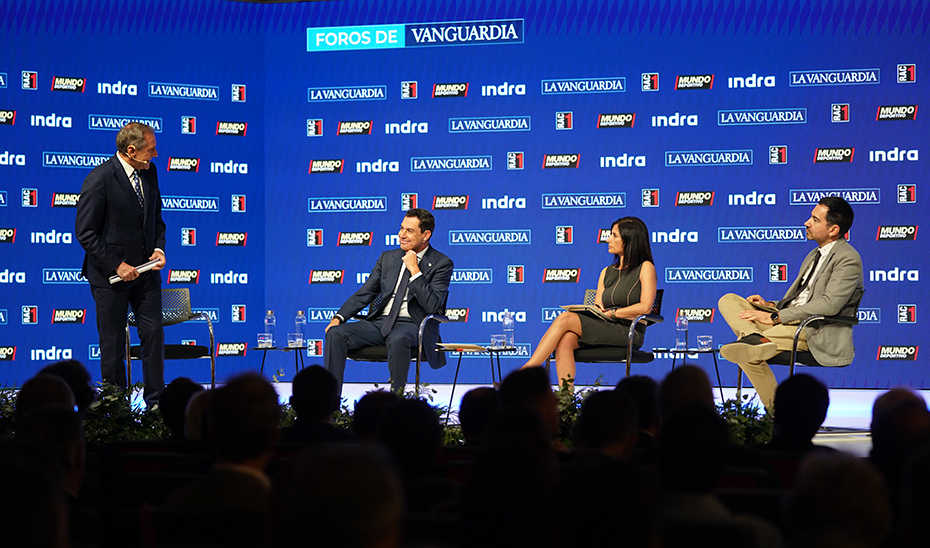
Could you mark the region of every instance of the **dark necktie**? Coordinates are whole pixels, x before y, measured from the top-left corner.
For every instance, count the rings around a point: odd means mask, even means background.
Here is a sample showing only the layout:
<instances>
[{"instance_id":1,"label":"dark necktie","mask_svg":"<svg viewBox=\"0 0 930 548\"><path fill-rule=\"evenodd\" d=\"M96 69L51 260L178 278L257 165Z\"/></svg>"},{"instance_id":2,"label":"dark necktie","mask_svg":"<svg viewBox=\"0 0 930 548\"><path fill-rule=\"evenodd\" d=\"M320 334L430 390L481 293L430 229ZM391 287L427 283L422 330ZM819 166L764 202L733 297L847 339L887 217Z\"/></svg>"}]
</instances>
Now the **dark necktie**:
<instances>
[{"instance_id":1,"label":"dark necktie","mask_svg":"<svg viewBox=\"0 0 930 548\"><path fill-rule=\"evenodd\" d=\"M140 206L144 207L144 203L141 185L139 177L138 170L134 170L131 177L132 179L133 188L137 196Z\"/></svg>"},{"instance_id":2,"label":"dark necktie","mask_svg":"<svg viewBox=\"0 0 930 548\"><path fill-rule=\"evenodd\" d=\"M405 267L401 276L400 283L395 293L391 309L386 320L381 326L380 330L383 337L386 337L391 330L398 316L401 306L403 302L410 277L410 271Z\"/></svg>"},{"instance_id":3,"label":"dark necktie","mask_svg":"<svg viewBox=\"0 0 930 548\"><path fill-rule=\"evenodd\" d=\"M807 275L798 288L799 292L803 290L807 287L811 280L815 272L822 255L818 249L812 264L810 270Z\"/></svg>"}]
</instances>

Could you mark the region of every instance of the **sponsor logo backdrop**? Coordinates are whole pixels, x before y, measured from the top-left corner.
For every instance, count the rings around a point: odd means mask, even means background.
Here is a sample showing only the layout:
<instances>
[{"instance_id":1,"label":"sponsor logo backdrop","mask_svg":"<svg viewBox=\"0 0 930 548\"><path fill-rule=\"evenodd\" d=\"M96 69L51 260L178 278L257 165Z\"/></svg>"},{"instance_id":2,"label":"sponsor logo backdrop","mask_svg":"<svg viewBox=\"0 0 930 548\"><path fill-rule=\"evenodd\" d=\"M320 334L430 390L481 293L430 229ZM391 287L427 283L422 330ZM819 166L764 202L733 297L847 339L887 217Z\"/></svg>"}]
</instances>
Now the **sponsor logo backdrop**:
<instances>
[{"instance_id":1,"label":"sponsor logo backdrop","mask_svg":"<svg viewBox=\"0 0 930 548\"><path fill-rule=\"evenodd\" d=\"M261 354L252 350L266 309L274 309L282 342L299 308L307 313L311 361L320 354L323 328L340 304L363 283L378 253L397 246L396 231L405 208L426 207L438 217L432 243L457 263L448 301L456 320L442 328L445 340L484 343L499 330L503 310L516 312L519 351L503 360L509 370L522 364L562 304L579 303L609 260L602 236L613 220L628 215L641 216L650 227L667 323L650 328L645 347L668 347L674 338L673 314L681 308L692 318L691 335L712 334L719 345L733 336L715 309L718 296L729 291L780 298L810 247L800 227L820 197L838 192L852 202L857 215L850 239L864 258L866 292L855 336L857 355L852 367L816 373L835 387L930 386L920 346L929 262L920 252L920 182L930 174L926 117L918 108L930 98L921 70L928 66L928 9L918 4L899 12L883 1L869 11L852 4L767 2L767 10L735 10L724 0L705 2L704 11L632 1L574 3L570 10L545 2L432 2L417 10L396 9L407 4L372 0L263 6L225 1L207 12L179 0L137 2L127 7L113 0L39 1L35 11L0 7L0 28L17 46L0 60L0 244L0 385L20 384L51 359L78 358L98 377L94 304L79 270L83 253L73 234L74 197L88 171L114 153L115 130L125 121L140 120L156 126L160 157L156 159L168 232L166 287L188 287L195 310L209 311L217 329L218 378L258 367ZM113 55L141 36L153 53L143 63L115 64ZM346 381L386 381L384 364L351 364ZM618 381L617 366L580 366L579 382ZM204 325L170 326L166 340L206 342ZM488 382L484 356L463 360L462 382ZM206 367L196 362L169 364L167 375L207 380ZM671 358L666 354L636 372L664 376ZM454 368L425 372L427 382L451 382ZM735 365L720 361L727 384L735 381ZM711 367L708 357L694 357L695 364ZM672 49L684 36L690 47Z\"/></svg>"}]
</instances>

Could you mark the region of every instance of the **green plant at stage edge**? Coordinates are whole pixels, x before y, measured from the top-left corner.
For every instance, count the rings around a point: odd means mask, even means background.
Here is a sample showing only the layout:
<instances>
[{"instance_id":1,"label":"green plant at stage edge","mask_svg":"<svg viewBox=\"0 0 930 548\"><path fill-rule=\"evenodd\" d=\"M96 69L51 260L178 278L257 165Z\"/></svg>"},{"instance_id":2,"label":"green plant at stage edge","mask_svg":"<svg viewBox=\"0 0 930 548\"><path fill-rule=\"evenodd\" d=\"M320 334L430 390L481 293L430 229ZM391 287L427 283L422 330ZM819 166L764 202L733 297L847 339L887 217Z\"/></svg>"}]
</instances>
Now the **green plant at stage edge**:
<instances>
[{"instance_id":1,"label":"green plant at stage edge","mask_svg":"<svg viewBox=\"0 0 930 548\"><path fill-rule=\"evenodd\" d=\"M773 432L773 417L761 407L755 397L747 394L734 399L727 400L717 407L718 412L728 424L731 443L738 446L751 447L757 447L771 441Z\"/></svg>"}]
</instances>

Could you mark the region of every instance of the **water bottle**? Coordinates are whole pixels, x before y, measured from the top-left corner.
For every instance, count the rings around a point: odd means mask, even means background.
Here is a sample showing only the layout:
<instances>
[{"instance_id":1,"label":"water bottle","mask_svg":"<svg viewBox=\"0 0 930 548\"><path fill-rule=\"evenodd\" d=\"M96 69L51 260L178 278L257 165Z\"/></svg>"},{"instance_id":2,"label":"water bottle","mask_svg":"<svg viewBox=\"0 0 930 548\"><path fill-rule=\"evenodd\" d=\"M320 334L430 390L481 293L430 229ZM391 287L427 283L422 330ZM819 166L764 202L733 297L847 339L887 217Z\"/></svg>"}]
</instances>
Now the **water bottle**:
<instances>
[{"instance_id":1,"label":"water bottle","mask_svg":"<svg viewBox=\"0 0 930 548\"><path fill-rule=\"evenodd\" d=\"M272 310L268 310L266 315L264 319L264 333L271 335L271 344L274 345L275 343L275 326L276 322L274 314Z\"/></svg>"},{"instance_id":2,"label":"water bottle","mask_svg":"<svg viewBox=\"0 0 930 548\"><path fill-rule=\"evenodd\" d=\"M305 335L307 319L303 310L299 310L297 314L295 321L295 332L299 334L301 341L306 341Z\"/></svg>"},{"instance_id":3,"label":"water bottle","mask_svg":"<svg viewBox=\"0 0 930 548\"><path fill-rule=\"evenodd\" d=\"M675 322L676 330L676 350L682 351L683 350L687 350L688 346L688 320L684 310L680 309Z\"/></svg>"},{"instance_id":4,"label":"water bottle","mask_svg":"<svg viewBox=\"0 0 930 548\"><path fill-rule=\"evenodd\" d=\"M509 311L504 311L503 327L503 331L505 338L505 345L511 347L515 347L514 336L514 320L513 313Z\"/></svg>"}]
</instances>

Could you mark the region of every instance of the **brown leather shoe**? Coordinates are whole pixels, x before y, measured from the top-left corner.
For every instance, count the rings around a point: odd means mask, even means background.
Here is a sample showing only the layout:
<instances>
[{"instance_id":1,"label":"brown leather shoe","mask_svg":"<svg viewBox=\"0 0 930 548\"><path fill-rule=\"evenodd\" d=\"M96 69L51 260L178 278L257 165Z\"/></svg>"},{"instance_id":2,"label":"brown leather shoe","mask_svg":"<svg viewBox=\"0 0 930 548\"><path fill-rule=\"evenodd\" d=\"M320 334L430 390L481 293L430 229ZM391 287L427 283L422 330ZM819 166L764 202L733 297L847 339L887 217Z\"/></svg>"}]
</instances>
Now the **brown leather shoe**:
<instances>
[{"instance_id":1,"label":"brown leather shoe","mask_svg":"<svg viewBox=\"0 0 930 548\"><path fill-rule=\"evenodd\" d=\"M774 357L779 351L774 343L757 332L744 337L733 343L725 344L720 347L720 353L721 357L731 362L742 364L764 361Z\"/></svg>"}]
</instances>

